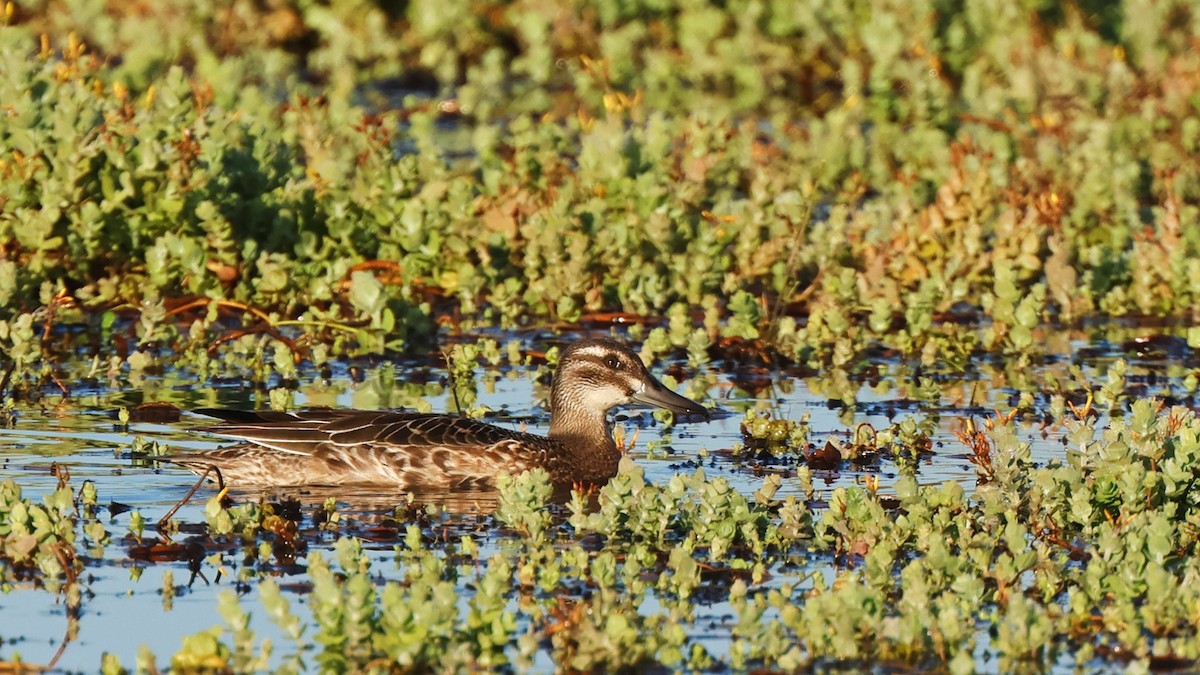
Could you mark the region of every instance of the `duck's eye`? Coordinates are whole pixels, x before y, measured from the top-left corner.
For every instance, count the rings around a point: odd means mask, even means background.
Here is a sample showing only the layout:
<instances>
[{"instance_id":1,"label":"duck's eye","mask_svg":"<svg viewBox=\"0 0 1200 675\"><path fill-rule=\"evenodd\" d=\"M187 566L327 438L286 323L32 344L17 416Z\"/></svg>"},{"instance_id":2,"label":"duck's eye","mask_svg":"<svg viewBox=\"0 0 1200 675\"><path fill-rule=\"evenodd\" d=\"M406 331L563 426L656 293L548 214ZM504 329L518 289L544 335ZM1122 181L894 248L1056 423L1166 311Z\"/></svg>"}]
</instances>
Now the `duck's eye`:
<instances>
[{"instance_id":1,"label":"duck's eye","mask_svg":"<svg viewBox=\"0 0 1200 675\"><path fill-rule=\"evenodd\" d=\"M619 359L614 356L610 356L605 359L606 366L614 370L618 370L622 369L622 364Z\"/></svg>"}]
</instances>

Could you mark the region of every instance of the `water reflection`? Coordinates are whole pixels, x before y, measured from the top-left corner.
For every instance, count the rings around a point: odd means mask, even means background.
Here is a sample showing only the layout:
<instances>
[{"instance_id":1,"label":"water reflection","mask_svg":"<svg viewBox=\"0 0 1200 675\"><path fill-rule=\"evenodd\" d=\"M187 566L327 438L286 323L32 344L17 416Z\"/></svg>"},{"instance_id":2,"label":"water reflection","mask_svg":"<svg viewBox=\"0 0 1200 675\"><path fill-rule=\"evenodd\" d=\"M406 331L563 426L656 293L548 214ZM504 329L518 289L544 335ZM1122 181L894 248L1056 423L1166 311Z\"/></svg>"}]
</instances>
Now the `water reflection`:
<instances>
[{"instance_id":1,"label":"water reflection","mask_svg":"<svg viewBox=\"0 0 1200 675\"><path fill-rule=\"evenodd\" d=\"M321 507L331 500L339 512L361 515L377 515L431 508L453 514L470 515L486 515L494 512L498 504L498 493L495 489L471 488L448 490L404 491L387 489L379 486L351 486L313 486L254 489L230 489L229 498L236 502L252 501L273 502L294 502L306 508Z\"/></svg>"}]
</instances>

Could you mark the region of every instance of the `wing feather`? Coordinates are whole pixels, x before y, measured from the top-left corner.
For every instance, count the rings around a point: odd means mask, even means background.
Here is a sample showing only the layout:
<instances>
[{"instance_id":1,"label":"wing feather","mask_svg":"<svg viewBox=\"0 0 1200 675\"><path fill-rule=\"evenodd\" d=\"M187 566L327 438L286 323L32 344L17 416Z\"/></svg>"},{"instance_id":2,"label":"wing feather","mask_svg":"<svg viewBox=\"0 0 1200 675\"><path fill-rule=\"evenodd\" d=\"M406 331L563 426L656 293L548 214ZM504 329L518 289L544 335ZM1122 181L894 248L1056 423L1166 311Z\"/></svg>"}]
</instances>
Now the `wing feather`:
<instances>
[{"instance_id":1,"label":"wing feather","mask_svg":"<svg viewBox=\"0 0 1200 675\"><path fill-rule=\"evenodd\" d=\"M220 418L226 423L198 429L214 435L253 443L291 454L310 456L331 445L345 448L362 447L389 447L397 450L419 446L462 447L490 446L507 441L537 442L545 439L470 419L438 414L387 411L317 410L288 413L203 409L196 412Z\"/></svg>"}]
</instances>

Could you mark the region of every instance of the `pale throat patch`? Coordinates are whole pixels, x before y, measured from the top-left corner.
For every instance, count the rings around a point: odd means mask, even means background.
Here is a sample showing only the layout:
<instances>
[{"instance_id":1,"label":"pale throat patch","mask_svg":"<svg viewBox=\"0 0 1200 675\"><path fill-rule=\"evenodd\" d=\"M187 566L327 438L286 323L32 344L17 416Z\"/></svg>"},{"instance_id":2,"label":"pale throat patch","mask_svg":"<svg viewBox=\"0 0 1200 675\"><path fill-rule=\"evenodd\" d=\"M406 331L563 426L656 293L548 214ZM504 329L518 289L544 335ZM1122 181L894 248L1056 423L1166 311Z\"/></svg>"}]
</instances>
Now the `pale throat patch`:
<instances>
[{"instance_id":1,"label":"pale throat patch","mask_svg":"<svg viewBox=\"0 0 1200 675\"><path fill-rule=\"evenodd\" d=\"M612 407L626 403L631 400L624 390L616 386L604 386L588 389L581 397L589 408L606 410ZM638 391L644 389L644 385L639 385Z\"/></svg>"}]
</instances>

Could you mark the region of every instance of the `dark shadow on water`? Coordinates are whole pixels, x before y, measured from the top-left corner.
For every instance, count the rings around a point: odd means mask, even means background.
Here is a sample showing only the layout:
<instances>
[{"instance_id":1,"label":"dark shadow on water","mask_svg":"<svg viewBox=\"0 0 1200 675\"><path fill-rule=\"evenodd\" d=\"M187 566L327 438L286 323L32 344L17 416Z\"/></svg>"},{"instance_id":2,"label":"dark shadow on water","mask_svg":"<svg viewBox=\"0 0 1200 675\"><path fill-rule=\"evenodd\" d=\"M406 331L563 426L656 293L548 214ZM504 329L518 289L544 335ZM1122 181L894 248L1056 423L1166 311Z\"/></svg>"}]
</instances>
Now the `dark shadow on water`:
<instances>
[{"instance_id":1,"label":"dark shadow on water","mask_svg":"<svg viewBox=\"0 0 1200 675\"><path fill-rule=\"evenodd\" d=\"M362 485L358 486L277 486L254 488L230 486L226 496L228 504L241 504L254 502L295 504L306 511L323 507L331 498L338 512L365 515L390 515L402 512L432 508L452 514L473 515L490 515L499 505L499 492L493 489L477 488L453 490L401 490L382 486ZM197 492L193 500L206 501L216 493L211 485Z\"/></svg>"},{"instance_id":2,"label":"dark shadow on water","mask_svg":"<svg viewBox=\"0 0 1200 675\"><path fill-rule=\"evenodd\" d=\"M306 505L320 506L332 498L339 510L366 514L433 507L450 513L467 515L474 514L486 515L494 512L498 504L499 494L495 489L481 488L472 488L457 490L426 490L414 491L367 485L363 486L304 486L272 487L252 491L231 489L230 497L236 500L264 498L268 501L294 500Z\"/></svg>"},{"instance_id":3,"label":"dark shadow on water","mask_svg":"<svg viewBox=\"0 0 1200 675\"><path fill-rule=\"evenodd\" d=\"M500 494L497 489L486 487L477 487L446 489L392 489L385 486L369 485L350 486L280 486L254 489L230 487L227 497L235 503L258 502L274 503L291 502L297 503L306 510L321 507L331 498L339 512L364 515L392 515L432 509L453 515L491 515L499 506ZM555 488L549 500L550 504L561 506L571 499L572 486L564 485ZM597 506L594 492L586 498L592 509ZM206 497L203 492L197 494L197 499L207 499L212 496L211 489Z\"/></svg>"}]
</instances>

